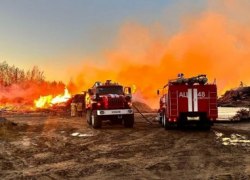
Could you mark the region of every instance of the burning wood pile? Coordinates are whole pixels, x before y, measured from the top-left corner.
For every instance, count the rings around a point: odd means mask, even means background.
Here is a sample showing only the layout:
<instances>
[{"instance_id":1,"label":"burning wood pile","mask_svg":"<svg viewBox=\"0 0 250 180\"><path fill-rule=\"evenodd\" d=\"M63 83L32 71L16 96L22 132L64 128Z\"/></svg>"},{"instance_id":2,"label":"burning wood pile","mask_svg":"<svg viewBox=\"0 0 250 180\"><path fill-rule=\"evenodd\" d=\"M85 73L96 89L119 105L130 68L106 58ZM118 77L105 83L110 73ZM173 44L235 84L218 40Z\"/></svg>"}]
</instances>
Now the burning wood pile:
<instances>
[{"instance_id":1,"label":"burning wood pile","mask_svg":"<svg viewBox=\"0 0 250 180\"><path fill-rule=\"evenodd\" d=\"M62 82L50 81L46 81L43 72L36 66L29 70L23 70L18 67L9 65L7 62L0 62L0 113L9 115L14 114L18 114L37 113L51 111L58 111L64 109L63 107L67 106L67 103L70 99L72 97L68 90L64 88L67 86ZM64 89L64 93L62 93Z\"/></svg>"},{"instance_id":2,"label":"burning wood pile","mask_svg":"<svg viewBox=\"0 0 250 180\"><path fill-rule=\"evenodd\" d=\"M235 116L231 118L231 121L249 121L250 119L250 111L245 109L242 109L238 111Z\"/></svg>"},{"instance_id":3,"label":"burning wood pile","mask_svg":"<svg viewBox=\"0 0 250 180\"><path fill-rule=\"evenodd\" d=\"M134 102L133 103L133 108L134 112L137 112L138 110L142 113L151 113L155 111L151 108L151 107L144 103L142 102L136 101ZM135 108L136 106L136 110Z\"/></svg>"},{"instance_id":4,"label":"burning wood pile","mask_svg":"<svg viewBox=\"0 0 250 180\"><path fill-rule=\"evenodd\" d=\"M224 107L249 107L250 105L250 87L248 86L246 87L239 87L239 88L226 91L224 95L218 99L218 105Z\"/></svg>"},{"instance_id":5,"label":"burning wood pile","mask_svg":"<svg viewBox=\"0 0 250 180\"><path fill-rule=\"evenodd\" d=\"M35 109L36 112L44 113L48 113L52 115L61 115L66 116L70 114L70 104L72 103L73 99L73 97L67 88L65 88L64 93L65 94L60 94L56 96L53 97L52 95L42 96L38 99L34 101Z\"/></svg>"},{"instance_id":6,"label":"burning wood pile","mask_svg":"<svg viewBox=\"0 0 250 180\"><path fill-rule=\"evenodd\" d=\"M38 99L34 100L34 104L33 105L27 104L28 105L22 104L12 104L0 106L0 109L1 115L22 114L28 114L26 113L32 114L36 113L40 115L42 114L57 115L68 115L70 112L70 105L72 101L73 97L72 96L69 92L68 89L65 89L64 94L60 94L56 96L50 95L44 96L40 96Z\"/></svg>"},{"instance_id":7,"label":"burning wood pile","mask_svg":"<svg viewBox=\"0 0 250 180\"><path fill-rule=\"evenodd\" d=\"M52 107L56 105L58 106L63 105L63 107L65 102L66 102L72 97L68 90L68 89L65 88L64 94L60 95L58 95L54 97L51 95L46 96L42 96L38 99L34 101L36 108L47 108Z\"/></svg>"}]
</instances>

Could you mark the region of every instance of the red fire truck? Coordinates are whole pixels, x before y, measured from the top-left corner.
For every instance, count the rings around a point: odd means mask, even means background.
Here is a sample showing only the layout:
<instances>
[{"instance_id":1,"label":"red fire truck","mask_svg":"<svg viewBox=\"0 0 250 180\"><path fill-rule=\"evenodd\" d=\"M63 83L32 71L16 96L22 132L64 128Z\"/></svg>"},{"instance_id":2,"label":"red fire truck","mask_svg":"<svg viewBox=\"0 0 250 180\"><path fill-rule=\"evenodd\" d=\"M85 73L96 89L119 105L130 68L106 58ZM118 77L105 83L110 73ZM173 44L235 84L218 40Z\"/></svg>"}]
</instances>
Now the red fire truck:
<instances>
[{"instance_id":1,"label":"red fire truck","mask_svg":"<svg viewBox=\"0 0 250 180\"><path fill-rule=\"evenodd\" d=\"M218 115L217 102L217 88L216 84L208 84L207 81L206 75L201 75L194 77L188 78L184 78L184 74L180 74L178 78L173 80L170 80L167 85L164 86L163 91L163 95L160 99L159 120L165 129L170 129L177 126L183 127L185 124L194 123L204 128L209 129L213 123L217 119ZM158 89L158 95L161 93Z\"/></svg>"},{"instance_id":2,"label":"red fire truck","mask_svg":"<svg viewBox=\"0 0 250 180\"><path fill-rule=\"evenodd\" d=\"M125 127L132 128L134 124L134 113L132 107L132 101L131 88L122 86L117 83L112 83L110 79L105 82L106 83L96 82L92 88L88 90L85 98L86 112L86 117L88 124L93 126L93 128L102 128L102 120L109 120L113 123L117 124L118 123L123 123Z\"/></svg>"}]
</instances>

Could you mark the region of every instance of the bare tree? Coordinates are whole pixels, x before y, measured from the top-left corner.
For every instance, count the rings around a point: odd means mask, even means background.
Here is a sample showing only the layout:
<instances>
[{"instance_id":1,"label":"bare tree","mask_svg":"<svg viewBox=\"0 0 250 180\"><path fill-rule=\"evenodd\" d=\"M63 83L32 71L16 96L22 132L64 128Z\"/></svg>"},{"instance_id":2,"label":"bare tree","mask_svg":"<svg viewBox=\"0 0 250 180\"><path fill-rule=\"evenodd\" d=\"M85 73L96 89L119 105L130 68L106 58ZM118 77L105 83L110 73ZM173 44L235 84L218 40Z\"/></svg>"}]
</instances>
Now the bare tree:
<instances>
[{"instance_id":1,"label":"bare tree","mask_svg":"<svg viewBox=\"0 0 250 180\"><path fill-rule=\"evenodd\" d=\"M39 69L39 67L35 66L30 70L25 71L13 65L14 66L7 65L9 64L5 61L0 63L0 85L5 86L9 86L13 84L17 84L29 81L37 82L44 82L45 80L44 72Z\"/></svg>"}]
</instances>

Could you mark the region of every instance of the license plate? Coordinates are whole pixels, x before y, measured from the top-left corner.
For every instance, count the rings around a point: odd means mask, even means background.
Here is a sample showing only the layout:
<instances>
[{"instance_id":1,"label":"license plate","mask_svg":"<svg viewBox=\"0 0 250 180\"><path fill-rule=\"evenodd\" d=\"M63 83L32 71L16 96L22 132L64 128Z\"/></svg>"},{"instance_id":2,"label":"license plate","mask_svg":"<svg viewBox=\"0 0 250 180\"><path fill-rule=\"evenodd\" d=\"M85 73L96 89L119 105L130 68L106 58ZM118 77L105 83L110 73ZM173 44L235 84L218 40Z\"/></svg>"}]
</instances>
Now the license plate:
<instances>
[{"instance_id":1,"label":"license plate","mask_svg":"<svg viewBox=\"0 0 250 180\"><path fill-rule=\"evenodd\" d=\"M112 111L112 114L120 114L122 112L120 111Z\"/></svg>"},{"instance_id":2,"label":"license plate","mask_svg":"<svg viewBox=\"0 0 250 180\"><path fill-rule=\"evenodd\" d=\"M192 121L192 120L199 121L199 117L187 117L187 120Z\"/></svg>"}]
</instances>

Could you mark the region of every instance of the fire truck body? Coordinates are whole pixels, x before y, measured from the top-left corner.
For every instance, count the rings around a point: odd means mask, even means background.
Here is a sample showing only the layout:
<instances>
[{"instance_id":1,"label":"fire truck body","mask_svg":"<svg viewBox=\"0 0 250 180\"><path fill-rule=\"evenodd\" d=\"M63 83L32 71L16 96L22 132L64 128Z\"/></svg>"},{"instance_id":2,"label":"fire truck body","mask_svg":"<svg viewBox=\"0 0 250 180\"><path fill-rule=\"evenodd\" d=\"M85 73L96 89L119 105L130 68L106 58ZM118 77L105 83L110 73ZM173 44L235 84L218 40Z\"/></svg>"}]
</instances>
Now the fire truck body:
<instances>
[{"instance_id":1,"label":"fire truck body","mask_svg":"<svg viewBox=\"0 0 250 180\"><path fill-rule=\"evenodd\" d=\"M188 123L195 123L202 126L209 128L218 117L217 102L217 88L215 84L209 84L199 83L195 81L188 83L189 81L180 83L176 80L177 81L170 81L167 86L167 91L162 97L160 101L160 107L159 112L160 116L160 121L166 129L170 128L177 125L182 126Z\"/></svg>"},{"instance_id":2,"label":"fire truck body","mask_svg":"<svg viewBox=\"0 0 250 180\"><path fill-rule=\"evenodd\" d=\"M134 121L134 113L132 107L132 102L131 89L128 87L122 88L124 87L116 83L111 83L111 81L107 81L106 83L102 83L98 82L88 91L86 98L86 109L87 113L86 114L87 122L95 128L101 128L103 120L109 120L113 123L121 123L123 122L125 127L133 127Z\"/></svg>"}]
</instances>

